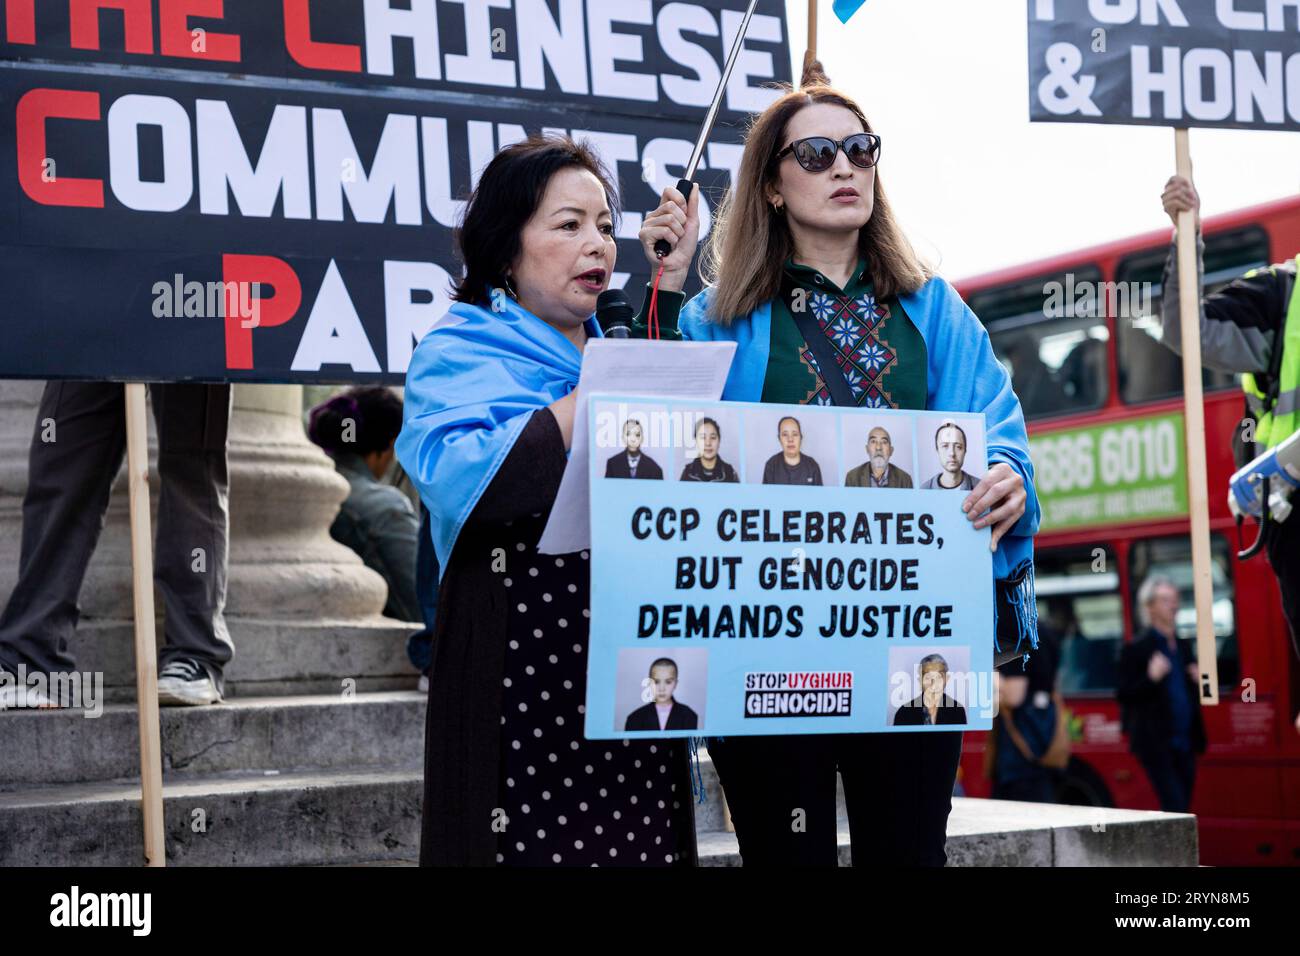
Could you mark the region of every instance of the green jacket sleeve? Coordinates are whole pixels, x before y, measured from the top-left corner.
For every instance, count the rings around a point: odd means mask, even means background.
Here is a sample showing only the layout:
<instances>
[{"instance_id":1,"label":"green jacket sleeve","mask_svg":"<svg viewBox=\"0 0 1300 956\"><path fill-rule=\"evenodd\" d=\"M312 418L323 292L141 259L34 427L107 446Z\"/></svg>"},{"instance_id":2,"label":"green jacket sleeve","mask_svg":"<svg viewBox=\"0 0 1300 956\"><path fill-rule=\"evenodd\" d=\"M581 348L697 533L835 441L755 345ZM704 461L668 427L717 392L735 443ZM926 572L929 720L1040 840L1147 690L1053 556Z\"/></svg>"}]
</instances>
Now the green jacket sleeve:
<instances>
[{"instance_id":1,"label":"green jacket sleeve","mask_svg":"<svg viewBox=\"0 0 1300 956\"><path fill-rule=\"evenodd\" d=\"M678 318L686 300L685 293L660 289L658 297L658 312L657 321L660 339L669 340L681 340L682 336L678 327ZM633 320L631 338L649 338L648 319L651 297L651 285L647 283L641 310Z\"/></svg>"}]
</instances>

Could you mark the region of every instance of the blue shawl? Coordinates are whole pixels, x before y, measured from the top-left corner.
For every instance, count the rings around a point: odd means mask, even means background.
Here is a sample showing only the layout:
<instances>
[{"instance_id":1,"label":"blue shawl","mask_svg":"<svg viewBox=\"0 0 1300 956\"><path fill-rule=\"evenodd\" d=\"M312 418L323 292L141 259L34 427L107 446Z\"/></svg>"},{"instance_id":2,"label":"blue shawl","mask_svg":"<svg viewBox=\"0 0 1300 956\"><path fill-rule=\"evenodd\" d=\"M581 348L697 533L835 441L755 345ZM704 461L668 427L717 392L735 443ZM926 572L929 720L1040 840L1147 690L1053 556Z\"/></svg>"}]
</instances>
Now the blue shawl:
<instances>
[{"instance_id":1,"label":"blue shawl","mask_svg":"<svg viewBox=\"0 0 1300 956\"><path fill-rule=\"evenodd\" d=\"M407 373L403 427L396 441L396 455L419 492L430 517L431 532L442 578L459 533L533 413L570 393L578 384L582 354L561 332L508 297L497 296L501 311L458 302L424 337L415 350ZM603 336L593 317L585 325L590 338Z\"/></svg>"},{"instance_id":2,"label":"blue shawl","mask_svg":"<svg viewBox=\"0 0 1300 956\"><path fill-rule=\"evenodd\" d=\"M1006 370L995 357L986 329L947 281L934 276L917 293L900 295L899 301L925 342L927 353L927 410L986 413L988 463L1005 462L1021 476L1027 493L1025 513L1001 539L993 556L994 576L998 583L994 605L1006 604L1014 616L1017 652L1027 637L1030 647L1037 648L1037 620L1033 581L1033 536L1038 530L1040 516L1023 414ZM706 288L683 307L678 324L684 340L737 341L737 350L723 393L723 400L760 402L769 356L771 320L771 301L725 326L708 319L708 305L712 289Z\"/></svg>"}]
</instances>

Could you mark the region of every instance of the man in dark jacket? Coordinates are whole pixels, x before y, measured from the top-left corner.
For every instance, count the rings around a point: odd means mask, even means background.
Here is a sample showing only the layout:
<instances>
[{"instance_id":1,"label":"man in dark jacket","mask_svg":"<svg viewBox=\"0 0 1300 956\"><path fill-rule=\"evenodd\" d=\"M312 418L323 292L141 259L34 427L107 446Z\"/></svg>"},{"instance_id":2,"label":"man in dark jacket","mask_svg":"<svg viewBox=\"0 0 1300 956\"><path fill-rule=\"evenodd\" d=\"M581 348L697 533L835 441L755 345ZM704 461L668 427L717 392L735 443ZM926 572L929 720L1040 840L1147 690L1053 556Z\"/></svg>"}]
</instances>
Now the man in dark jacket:
<instances>
[{"instance_id":1,"label":"man in dark jacket","mask_svg":"<svg viewBox=\"0 0 1300 956\"><path fill-rule=\"evenodd\" d=\"M23 499L22 542L18 580L0 616L0 672L66 676L76 668L69 647L79 620L78 596L102 530L112 487L127 451L123 385L110 382L49 381L44 388L29 450L28 485ZM229 474L227 451L232 395L230 384L156 383L148 388L158 435L158 501L154 578L166 610L163 645L159 650L158 702L165 706L210 705L223 700L225 667L233 659L234 645L225 619L229 542ZM0 678L0 712L11 706L67 706L68 702L42 693L20 693L23 683Z\"/></svg>"},{"instance_id":2,"label":"man in dark jacket","mask_svg":"<svg viewBox=\"0 0 1300 956\"><path fill-rule=\"evenodd\" d=\"M1198 676L1187 643L1176 640L1175 619L1179 605L1179 590L1168 578L1153 576L1144 581L1138 592L1139 611L1147 630L1123 648L1120 661L1118 694L1124 731L1128 736L1131 750L1145 769L1164 811L1187 812L1191 807L1196 756L1205 752L1206 740L1198 693Z\"/></svg>"},{"instance_id":3,"label":"man in dark jacket","mask_svg":"<svg viewBox=\"0 0 1300 956\"><path fill-rule=\"evenodd\" d=\"M642 450L643 430L639 421L629 418L624 424L624 434L625 448L607 460L606 478L663 480L662 468Z\"/></svg>"},{"instance_id":4,"label":"man in dark jacket","mask_svg":"<svg viewBox=\"0 0 1300 956\"><path fill-rule=\"evenodd\" d=\"M1241 375L1246 401L1258 427L1242 452L1241 465L1296 432L1300 381L1294 354L1300 332L1300 283L1296 282L1299 256L1248 273L1201 300L1199 314L1203 366ZM1291 632L1293 644L1300 654L1300 521L1294 516L1289 520L1269 523L1265 536L1266 553L1279 583L1283 611ZM1182 348L1176 240L1170 247L1164 272L1161 310L1163 343L1178 354ZM1196 215L1198 283L1203 283L1204 242L1200 235L1199 197L1189 180L1175 175L1167 182L1162 198L1164 208L1176 226L1178 213L1191 210Z\"/></svg>"},{"instance_id":5,"label":"man in dark jacket","mask_svg":"<svg viewBox=\"0 0 1300 956\"><path fill-rule=\"evenodd\" d=\"M963 725L968 722L965 708L945 692L950 676L946 659L938 654L931 654L920 660L919 669L922 693L896 710L893 719L893 726Z\"/></svg>"},{"instance_id":6,"label":"man in dark jacket","mask_svg":"<svg viewBox=\"0 0 1300 956\"><path fill-rule=\"evenodd\" d=\"M891 462L894 452L891 436L885 428L877 426L870 430L866 445L868 460L850 470L846 475L844 483L845 487L872 487L913 488L913 482L910 474Z\"/></svg>"}]
</instances>

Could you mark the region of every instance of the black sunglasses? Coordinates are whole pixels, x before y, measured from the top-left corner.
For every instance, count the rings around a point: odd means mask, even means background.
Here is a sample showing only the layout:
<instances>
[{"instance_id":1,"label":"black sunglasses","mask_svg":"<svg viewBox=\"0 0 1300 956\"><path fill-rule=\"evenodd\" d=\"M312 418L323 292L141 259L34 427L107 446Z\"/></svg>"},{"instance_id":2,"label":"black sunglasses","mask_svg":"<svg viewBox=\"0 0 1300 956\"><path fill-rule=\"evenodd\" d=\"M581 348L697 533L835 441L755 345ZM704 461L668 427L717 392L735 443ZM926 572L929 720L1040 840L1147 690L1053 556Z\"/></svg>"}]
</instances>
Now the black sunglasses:
<instances>
[{"instance_id":1,"label":"black sunglasses","mask_svg":"<svg viewBox=\"0 0 1300 956\"><path fill-rule=\"evenodd\" d=\"M810 137L794 141L779 152L774 159L779 163L787 153L793 153L800 166L810 172L819 172L827 170L833 165L838 151L842 148L850 162L861 168L871 168L878 163L881 151L881 137L873 133L864 132L850 136L839 142L827 137Z\"/></svg>"}]
</instances>

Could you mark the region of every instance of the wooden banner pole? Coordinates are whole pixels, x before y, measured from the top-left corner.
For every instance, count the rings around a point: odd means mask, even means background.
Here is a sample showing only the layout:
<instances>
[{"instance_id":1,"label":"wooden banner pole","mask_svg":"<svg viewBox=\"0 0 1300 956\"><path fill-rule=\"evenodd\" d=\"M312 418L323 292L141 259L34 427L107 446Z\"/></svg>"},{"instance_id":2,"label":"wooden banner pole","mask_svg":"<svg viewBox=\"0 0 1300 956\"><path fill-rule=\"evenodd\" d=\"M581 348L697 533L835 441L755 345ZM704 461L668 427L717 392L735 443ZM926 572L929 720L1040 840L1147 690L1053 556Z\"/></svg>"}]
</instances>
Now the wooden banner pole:
<instances>
[{"instance_id":1,"label":"wooden banner pole","mask_svg":"<svg viewBox=\"0 0 1300 956\"><path fill-rule=\"evenodd\" d=\"M817 0L808 0L807 29L807 39L805 55L803 61L805 70L810 63L817 58Z\"/></svg>"},{"instance_id":2,"label":"wooden banner pole","mask_svg":"<svg viewBox=\"0 0 1300 956\"><path fill-rule=\"evenodd\" d=\"M1177 229L1181 338L1183 373L1186 458L1198 658L1201 704L1215 705L1219 703L1216 645L1212 614L1213 602L1205 434L1199 313L1201 293L1198 280L1195 212L1188 210L1178 214ZM1175 128L1176 172L1190 182L1192 175L1188 128Z\"/></svg>"},{"instance_id":3,"label":"wooden banner pole","mask_svg":"<svg viewBox=\"0 0 1300 956\"><path fill-rule=\"evenodd\" d=\"M152 542L148 466L145 384L130 383L125 386L128 465L128 480L133 580L138 711L144 847L146 866L160 867L166 864L161 762L160 722L157 685L158 681L154 607Z\"/></svg>"}]
</instances>

